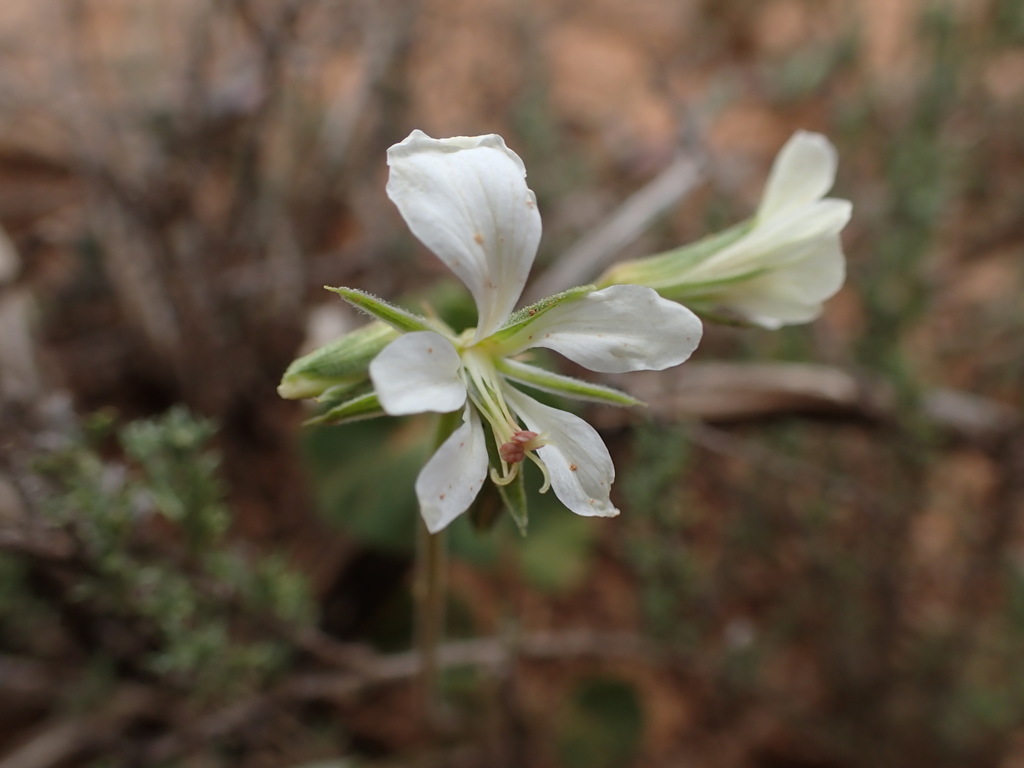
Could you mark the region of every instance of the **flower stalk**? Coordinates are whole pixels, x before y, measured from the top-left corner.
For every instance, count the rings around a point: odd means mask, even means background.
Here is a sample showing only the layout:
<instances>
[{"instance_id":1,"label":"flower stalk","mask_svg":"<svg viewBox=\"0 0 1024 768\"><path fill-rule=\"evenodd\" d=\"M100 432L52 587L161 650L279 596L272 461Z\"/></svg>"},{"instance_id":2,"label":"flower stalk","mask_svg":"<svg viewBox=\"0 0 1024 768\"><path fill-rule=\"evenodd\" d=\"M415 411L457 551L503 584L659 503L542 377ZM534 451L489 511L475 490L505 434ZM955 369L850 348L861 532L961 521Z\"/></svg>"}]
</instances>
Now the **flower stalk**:
<instances>
[{"instance_id":1,"label":"flower stalk","mask_svg":"<svg viewBox=\"0 0 1024 768\"><path fill-rule=\"evenodd\" d=\"M422 519L417 523L416 554L413 588L415 641L420 661L419 694L424 716L430 725L439 726L443 718L443 702L440 682L438 650L443 640L446 614L446 591L447 549L444 531L431 532ZM443 414L438 418L435 449L445 442L458 426L457 414Z\"/></svg>"}]
</instances>

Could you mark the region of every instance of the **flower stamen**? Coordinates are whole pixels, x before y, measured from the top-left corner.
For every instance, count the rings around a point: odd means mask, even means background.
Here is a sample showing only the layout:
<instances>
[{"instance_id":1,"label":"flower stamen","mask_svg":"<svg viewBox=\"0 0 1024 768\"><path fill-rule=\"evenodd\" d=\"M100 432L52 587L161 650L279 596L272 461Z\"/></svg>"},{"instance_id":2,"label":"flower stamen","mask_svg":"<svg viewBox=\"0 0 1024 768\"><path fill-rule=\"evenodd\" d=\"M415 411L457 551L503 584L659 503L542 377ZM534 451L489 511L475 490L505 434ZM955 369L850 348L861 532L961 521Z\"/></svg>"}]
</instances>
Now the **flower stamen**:
<instances>
[{"instance_id":1,"label":"flower stamen","mask_svg":"<svg viewBox=\"0 0 1024 768\"><path fill-rule=\"evenodd\" d=\"M538 437L538 433L527 430L520 430L511 436L510 440L499 447L499 454L504 462L514 464L522 462L526 456L527 451L532 449L531 447Z\"/></svg>"}]
</instances>

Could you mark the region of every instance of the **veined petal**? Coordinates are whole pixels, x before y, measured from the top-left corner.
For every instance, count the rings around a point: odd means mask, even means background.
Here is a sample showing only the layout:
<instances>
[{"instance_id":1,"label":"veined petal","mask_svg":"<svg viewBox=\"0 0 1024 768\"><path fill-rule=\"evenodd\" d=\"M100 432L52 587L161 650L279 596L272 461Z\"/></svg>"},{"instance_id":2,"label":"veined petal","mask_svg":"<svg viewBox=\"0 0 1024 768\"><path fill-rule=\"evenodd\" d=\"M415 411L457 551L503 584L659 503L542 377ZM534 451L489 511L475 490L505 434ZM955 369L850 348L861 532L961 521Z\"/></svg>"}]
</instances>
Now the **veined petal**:
<instances>
[{"instance_id":1,"label":"veined petal","mask_svg":"<svg viewBox=\"0 0 1024 768\"><path fill-rule=\"evenodd\" d=\"M849 201L833 198L827 198L802 206L794 207L766 221L759 221L757 226L746 236L747 246L767 250L780 246L826 235L839 233L849 221L852 213L852 205ZM730 248L743 247L744 240L740 240Z\"/></svg>"},{"instance_id":2,"label":"veined petal","mask_svg":"<svg viewBox=\"0 0 1024 768\"><path fill-rule=\"evenodd\" d=\"M549 348L594 371L614 373L642 370L662 370L685 361L696 348L702 335L702 323L688 308L662 298L651 288L633 285L615 285L552 308L507 340L507 356L534 347Z\"/></svg>"},{"instance_id":3,"label":"veined petal","mask_svg":"<svg viewBox=\"0 0 1024 768\"><path fill-rule=\"evenodd\" d=\"M585 421L567 412L547 406L508 386L505 392L508 401L530 430L542 435L547 443L536 451L549 473L552 487L559 500L569 509L579 515L610 517L620 513L610 500L610 488L615 476L614 466L606 446L594 428Z\"/></svg>"},{"instance_id":4,"label":"veined petal","mask_svg":"<svg viewBox=\"0 0 1024 768\"><path fill-rule=\"evenodd\" d=\"M437 533L468 509L478 494L487 475L488 459L485 435L478 416L472 407L467 407L463 417L463 424L445 440L420 472L415 487L423 519L430 533Z\"/></svg>"},{"instance_id":5,"label":"veined petal","mask_svg":"<svg viewBox=\"0 0 1024 768\"><path fill-rule=\"evenodd\" d=\"M786 143L776 157L763 194L757 217L762 220L778 215L790 208L807 204L823 197L834 184L838 160L835 148L824 135L798 130Z\"/></svg>"},{"instance_id":6,"label":"veined petal","mask_svg":"<svg viewBox=\"0 0 1024 768\"><path fill-rule=\"evenodd\" d=\"M431 331L423 331L403 335L384 348L369 365L369 374L382 407L390 415L401 415L426 412L449 412L457 410L465 403L467 392L461 376L461 359L451 343L441 335Z\"/></svg>"},{"instance_id":7,"label":"veined petal","mask_svg":"<svg viewBox=\"0 0 1024 768\"><path fill-rule=\"evenodd\" d=\"M533 262L541 234L541 222L534 194L525 183L525 166L497 134L436 140L417 130L388 150L389 177L387 193L416 237L439 257L469 287L478 308L477 340L492 334L510 315L519 298Z\"/></svg>"}]
</instances>

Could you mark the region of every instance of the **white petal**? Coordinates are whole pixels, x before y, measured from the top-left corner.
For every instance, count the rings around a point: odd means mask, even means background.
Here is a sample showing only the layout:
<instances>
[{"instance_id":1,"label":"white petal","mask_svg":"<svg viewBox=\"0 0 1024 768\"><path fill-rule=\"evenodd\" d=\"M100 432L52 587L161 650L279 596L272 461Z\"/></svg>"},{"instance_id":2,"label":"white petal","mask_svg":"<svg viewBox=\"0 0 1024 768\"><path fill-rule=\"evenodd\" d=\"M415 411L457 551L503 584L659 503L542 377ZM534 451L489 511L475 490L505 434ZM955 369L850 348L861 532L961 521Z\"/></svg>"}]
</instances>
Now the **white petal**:
<instances>
[{"instance_id":1,"label":"white petal","mask_svg":"<svg viewBox=\"0 0 1024 768\"><path fill-rule=\"evenodd\" d=\"M426 331L404 334L384 348L369 364L369 373L381 405L389 415L401 415L426 412L449 412L457 410L464 404L467 396L465 385L461 377L461 361L457 352L449 341L437 333Z\"/></svg>"},{"instance_id":2,"label":"white petal","mask_svg":"<svg viewBox=\"0 0 1024 768\"><path fill-rule=\"evenodd\" d=\"M837 236L850 219L852 207L849 201L830 198L796 208L763 222L759 222L751 232L690 270L689 278L694 281L722 279L758 270L781 267L803 258L802 250L806 243L816 243L825 237Z\"/></svg>"},{"instance_id":3,"label":"white petal","mask_svg":"<svg viewBox=\"0 0 1024 768\"><path fill-rule=\"evenodd\" d=\"M445 263L470 288L479 312L477 339L486 337L503 323L517 303L535 256L541 233L541 222L533 192L526 185L524 164L497 134L436 140L417 130L388 150L389 177L387 192L413 233Z\"/></svg>"},{"instance_id":4,"label":"white petal","mask_svg":"<svg viewBox=\"0 0 1024 768\"><path fill-rule=\"evenodd\" d=\"M757 215L762 220L778 215L789 208L813 202L823 197L834 183L838 159L835 147L821 134L797 131L781 149L773 164Z\"/></svg>"},{"instance_id":5,"label":"white petal","mask_svg":"<svg viewBox=\"0 0 1024 768\"><path fill-rule=\"evenodd\" d=\"M838 291L845 279L845 260L839 235L830 235L802 244L791 263L747 281L724 287L719 294L712 296L719 304L764 327L777 328L782 325L807 322L816 318L822 311L822 303Z\"/></svg>"},{"instance_id":6,"label":"white petal","mask_svg":"<svg viewBox=\"0 0 1024 768\"><path fill-rule=\"evenodd\" d=\"M839 233L849 221L852 213L852 205L849 201L833 198L828 198L808 204L789 208L785 211L765 221L761 222L744 238L756 243L764 250L812 238ZM733 247L744 242L740 240Z\"/></svg>"},{"instance_id":7,"label":"white petal","mask_svg":"<svg viewBox=\"0 0 1024 768\"><path fill-rule=\"evenodd\" d=\"M615 373L640 370L662 370L685 361L696 348L702 335L702 323L690 310L677 303L662 298L652 289L634 285L616 285L587 295L579 300L560 305L546 312L512 340L514 348L509 355L533 347L549 348L594 371Z\"/></svg>"},{"instance_id":8,"label":"white petal","mask_svg":"<svg viewBox=\"0 0 1024 768\"><path fill-rule=\"evenodd\" d=\"M549 472L552 487L559 500L569 509L579 515L610 517L620 513L610 500L609 493L615 475L614 466L606 446L594 428L583 420L570 413L544 405L524 394L510 387L505 390L506 398L530 430L542 435L548 444L538 449L537 453Z\"/></svg>"},{"instance_id":9,"label":"white petal","mask_svg":"<svg viewBox=\"0 0 1024 768\"><path fill-rule=\"evenodd\" d=\"M430 533L437 533L468 509L478 494L487 474L488 458L484 433L475 410L471 406L464 412L463 423L438 449L420 472L415 487L423 519Z\"/></svg>"}]
</instances>

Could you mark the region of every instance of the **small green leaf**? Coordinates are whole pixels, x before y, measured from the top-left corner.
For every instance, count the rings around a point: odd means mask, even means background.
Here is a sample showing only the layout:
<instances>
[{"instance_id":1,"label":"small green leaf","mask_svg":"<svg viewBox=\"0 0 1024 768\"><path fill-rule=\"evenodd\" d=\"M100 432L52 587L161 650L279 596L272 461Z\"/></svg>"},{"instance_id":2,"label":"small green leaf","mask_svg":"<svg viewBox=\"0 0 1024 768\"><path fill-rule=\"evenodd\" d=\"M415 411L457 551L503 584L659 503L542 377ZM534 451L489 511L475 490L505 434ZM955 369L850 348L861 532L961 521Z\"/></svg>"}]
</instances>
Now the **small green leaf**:
<instances>
[{"instance_id":1,"label":"small green leaf","mask_svg":"<svg viewBox=\"0 0 1024 768\"><path fill-rule=\"evenodd\" d=\"M401 332L407 332L435 330L425 318L393 305L367 293L359 290L345 287L335 287L324 286L327 290L335 292L350 304Z\"/></svg>"},{"instance_id":2,"label":"small green leaf","mask_svg":"<svg viewBox=\"0 0 1024 768\"><path fill-rule=\"evenodd\" d=\"M502 359L498 364L499 371L510 379L525 385L542 391L575 399L626 407L644 405L642 401L616 389L548 371L540 368L510 359Z\"/></svg>"}]
</instances>

